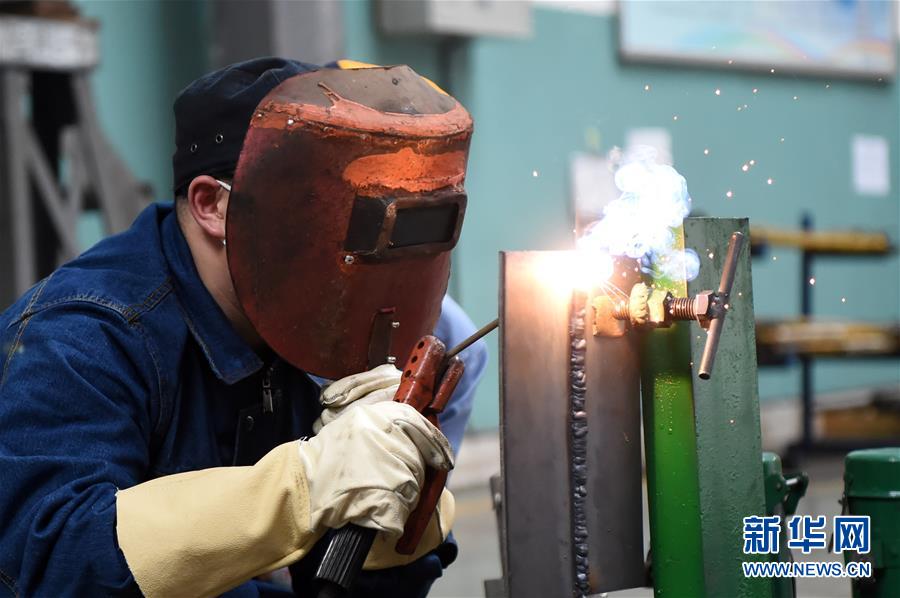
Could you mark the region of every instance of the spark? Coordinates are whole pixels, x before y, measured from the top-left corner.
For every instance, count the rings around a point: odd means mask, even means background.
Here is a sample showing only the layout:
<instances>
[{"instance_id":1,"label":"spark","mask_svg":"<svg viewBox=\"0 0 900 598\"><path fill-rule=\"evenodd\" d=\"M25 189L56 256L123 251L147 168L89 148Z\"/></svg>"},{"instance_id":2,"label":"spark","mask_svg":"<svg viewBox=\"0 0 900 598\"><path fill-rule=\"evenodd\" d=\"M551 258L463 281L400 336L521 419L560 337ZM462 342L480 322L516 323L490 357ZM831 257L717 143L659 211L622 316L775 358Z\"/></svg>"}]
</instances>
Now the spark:
<instances>
[{"instance_id":1,"label":"spark","mask_svg":"<svg viewBox=\"0 0 900 598\"><path fill-rule=\"evenodd\" d=\"M744 109L748 109L749 105L748 107L748 104L744 104L743 107Z\"/></svg>"},{"instance_id":2,"label":"spark","mask_svg":"<svg viewBox=\"0 0 900 598\"><path fill-rule=\"evenodd\" d=\"M793 96L793 100L796 100L794 101L798 100L798 96L794 95L796 96Z\"/></svg>"},{"instance_id":3,"label":"spark","mask_svg":"<svg viewBox=\"0 0 900 598\"><path fill-rule=\"evenodd\" d=\"M816 279L813 277L812 276L809 280L809 284L812 286L814 286L816 282Z\"/></svg>"},{"instance_id":4,"label":"spark","mask_svg":"<svg viewBox=\"0 0 900 598\"><path fill-rule=\"evenodd\" d=\"M714 92L716 96L720 96L721 94L721 90L718 88L716 88Z\"/></svg>"},{"instance_id":5,"label":"spark","mask_svg":"<svg viewBox=\"0 0 900 598\"><path fill-rule=\"evenodd\" d=\"M775 72L775 68L771 68L770 71L770 73L774 74Z\"/></svg>"},{"instance_id":6,"label":"spark","mask_svg":"<svg viewBox=\"0 0 900 598\"><path fill-rule=\"evenodd\" d=\"M649 84L645 84L644 86L644 90L646 91L650 91L651 89L651 85Z\"/></svg>"},{"instance_id":7,"label":"spark","mask_svg":"<svg viewBox=\"0 0 900 598\"><path fill-rule=\"evenodd\" d=\"M785 139L784 137L781 137L780 140L781 143L784 143Z\"/></svg>"},{"instance_id":8,"label":"spark","mask_svg":"<svg viewBox=\"0 0 900 598\"><path fill-rule=\"evenodd\" d=\"M704 155L709 155L710 151L708 148L707 148L703 150Z\"/></svg>"},{"instance_id":9,"label":"spark","mask_svg":"<svg viewBox=\"0 0 900 598\"><path fill-rule=\"evenodd\" d=\"M841 300L842 303L846 303L846 297L842 297Z\"/></svg>"},{"instance_id":10,"label":"spark","mask_svg":"<svg viewBox=\"0 0 900 598\"><path fill-rule=\"evenodd\" d=\"M747 172L749 169L749 165L745 163L745 164L742 165L741 170L745 172Z\"/></svg>"},{"instance_id":11,"label":"spark","mask_svg":"<svg viewBox=\"0 0 900 598\"><path fill-rule=\"evenodd\" d=\"M674 115L673 117L673 121L677 121L678 119L678 115Z\"/></svg>"},{"instance_id":12,"label":"spark","mask_svg":"<svg viewBox=\"0 0 900 598\"><path fill-rule=\"evenodd\" d=\"M740 106L738 106L737 109L737 111L742 111L742 107Z\"/></svg>"},{"instance_id":13,"label":"spark","mask_svg":"<svg viewBox=\"0 0 900 598\"><path fill-rule=\"evenodd\" d=\"M774 181L772 178L768 178L766 182L767 182L768 185L772 185Z\"/></svg>"},{"instance_id":14,"label":"spark","mask_svg":"<svg viewBox=\"0 0 900 598\"><path fill-rule=\"evenodd\" d=\"M830 84L825 84L825 88L828 89L830 89Z\"/></svg>"},{"instance_id":15,"label":"spark","mask_svg":"<svg viewBox=\"0 0 900 598\"><path fill-rule=\"evenodd\" d=\"M537 170L533 170L532 172L532 176L535 177L535 178L539 176L539 174Z\"/></svg>"},{"instance_id":16,"label":"spark","mask_svg":"<svg viewBox=\"0 0 900 598\"><path fill-rule=\"evenodd\" d=\"M709 252L708 254L708 258L711 259L713 259L715 255L713 252Z\"/></svg>"},{"instance_id":17,"label":"spark","mask_svg":"<svg viewBox=\"0 0 900 598\"><path fill-rule=\"evenodd\" d=\"M772 256L772 261L777 261L777 256L772 255L774 256Z\"/></svg>"},{"instance_id":18,"label":"spark","mask_svg":"<svg viewBox=\"0 0 900 598\"><path fill-rule=\"evenodd\" d=\"M755 159L751 159L748 164L752 166L755 165Z\"/></svg>"},{"instance_id":19,"label":"spark","mask_svg":"<svg viewBox=\"0 0 900 598\"><path fill-rule=\"evenodd\" d=\"M753 88L752 91L753 94L757 94L758 92L758 88Z\"/></svg>"},{"instance_id":20,"label":"spark","mask_svg":"<svg viewBox=\"0 0 900 598\"><path fill-rule=\"evenodd\" d=\"M742 292L738 292L738 296L741 297L742 297Z\"/></svg>"},{"instance_id":21,"label":"spark","mask_svg":"<svg viewBox=\"0 0 900 598\"><path fill-rule=\"evenodd\" d=\"M730 59L726 62L730 65L734 63L733 59Z\"/></svg>"},{"instance_id":22,"label":"spark","mask_svg":"<svg viewBox=\"0 0 900 598\"><path fill-rule=\"evenodd\" d=\"M733 192L730 190L728 190L725 195L726 195L726 197L730 199L731 198L733 197Z\"/></svg>"}]
</instances>

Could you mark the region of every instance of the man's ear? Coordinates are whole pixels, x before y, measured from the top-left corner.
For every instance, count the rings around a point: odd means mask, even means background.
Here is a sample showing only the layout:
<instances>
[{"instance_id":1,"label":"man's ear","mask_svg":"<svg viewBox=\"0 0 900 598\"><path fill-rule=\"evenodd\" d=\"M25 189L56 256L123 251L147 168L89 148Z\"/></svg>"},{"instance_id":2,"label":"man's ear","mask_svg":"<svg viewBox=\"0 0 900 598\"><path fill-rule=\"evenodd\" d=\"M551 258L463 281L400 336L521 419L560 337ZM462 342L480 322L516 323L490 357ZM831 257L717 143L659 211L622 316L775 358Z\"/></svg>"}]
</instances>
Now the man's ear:
<instances>
[{"instance_id":1,"label":"man's ear","mask_svg":"<svg viewBox=\"0 0 900 598\"><path fill-rule=\"evenodd\" d=\"M202 175L193 179L189 185L187 193L187 200L190 214L197 223L211 239L217 243L221 243L225 238L225 228L228 194L212 176Z\"/></svg>"}]
</instances>

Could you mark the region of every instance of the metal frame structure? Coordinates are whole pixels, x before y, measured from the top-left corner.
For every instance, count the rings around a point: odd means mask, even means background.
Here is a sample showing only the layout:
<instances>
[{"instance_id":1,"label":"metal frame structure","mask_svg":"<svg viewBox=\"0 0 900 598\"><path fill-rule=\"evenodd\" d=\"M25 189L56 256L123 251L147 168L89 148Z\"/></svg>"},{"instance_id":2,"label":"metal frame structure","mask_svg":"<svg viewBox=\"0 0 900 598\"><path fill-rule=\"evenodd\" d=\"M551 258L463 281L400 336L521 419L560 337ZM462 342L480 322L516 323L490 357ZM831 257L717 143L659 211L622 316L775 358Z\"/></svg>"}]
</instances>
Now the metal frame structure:
<instances>
[{"instance_id":1,"label":"metal frame structure","mask_svg":"<svg viewBox=\"0 0 900 598\"><path fill-rule=\"evenodd\" d=\"M112 149L100 129L90 92L89 72L98 62L96 31L92 23L79 21L62 22L47 18L0 15L0 34L16 41L0 57L0 269L5 275L0 283L0 306L6 306L41 277L47 275L62 262L77 255L81 249L76 235L78 220L86 210L100 210L108 233L123 231L152 196L149 186L137 182Z\"/></svg>"}]
</instances>

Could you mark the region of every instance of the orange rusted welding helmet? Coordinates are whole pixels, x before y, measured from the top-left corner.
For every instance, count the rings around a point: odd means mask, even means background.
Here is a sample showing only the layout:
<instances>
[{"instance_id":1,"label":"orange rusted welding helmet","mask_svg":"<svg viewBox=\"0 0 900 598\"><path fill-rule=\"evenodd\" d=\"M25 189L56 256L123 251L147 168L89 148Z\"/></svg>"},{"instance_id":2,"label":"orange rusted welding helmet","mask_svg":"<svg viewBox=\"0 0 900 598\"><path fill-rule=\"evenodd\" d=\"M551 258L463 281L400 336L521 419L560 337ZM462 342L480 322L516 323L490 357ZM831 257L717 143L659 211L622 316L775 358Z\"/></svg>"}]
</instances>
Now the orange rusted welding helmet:
<instances>
[{"instance_id":1,"label":"orange rusted welding helmet","mask_svg":"<svg viewBox=\"0 0 900 598\"><path fill-rule=\"evenodd\" d=\"M451 251L459 237L467 200L463 185L472 127L471 116L456 100L406 66L324 69L295 76L279 84L261 101L252 118L238 162L228 207L226 236L230 271L242 308L263 340L287 362L314 375L335 379L396 359L403 362L419 338L433 329L448 282Z\"/></svg>"}]
</instances>

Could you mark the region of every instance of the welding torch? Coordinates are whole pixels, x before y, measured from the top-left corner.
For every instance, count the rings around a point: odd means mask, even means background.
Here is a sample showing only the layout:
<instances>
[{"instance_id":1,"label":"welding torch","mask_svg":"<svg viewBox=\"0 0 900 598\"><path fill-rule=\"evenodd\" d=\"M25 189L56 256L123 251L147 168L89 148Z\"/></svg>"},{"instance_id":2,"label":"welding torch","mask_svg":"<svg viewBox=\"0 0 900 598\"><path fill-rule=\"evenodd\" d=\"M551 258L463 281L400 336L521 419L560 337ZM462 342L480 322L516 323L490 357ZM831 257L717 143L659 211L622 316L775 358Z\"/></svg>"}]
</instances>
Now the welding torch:
<instances>
[{"instance_id":1,"label":"welding torch","mask_svg":"<svg viewBox=\"0 0 900 598\"><path fill-rule=\"evenodd\" d=\"M458 354L499 326L499 317L480 329L450 350L446 350L444 343L430 334L421 338L407 360L394 401L410 405L427 418L429 422L439 429L438 414L444 409L463 374L465 367ZM326 549L314 578L319 582L318 598L333 598L347 596L359 572L362 568L376 535L376 530L351 524L347 524L330 535ZM446 483L448 471L427 468L417 506L408 517L403 534L396 544L396 551L401 554L413 554L426 529Z\"/></svg>"}]
</instances>

